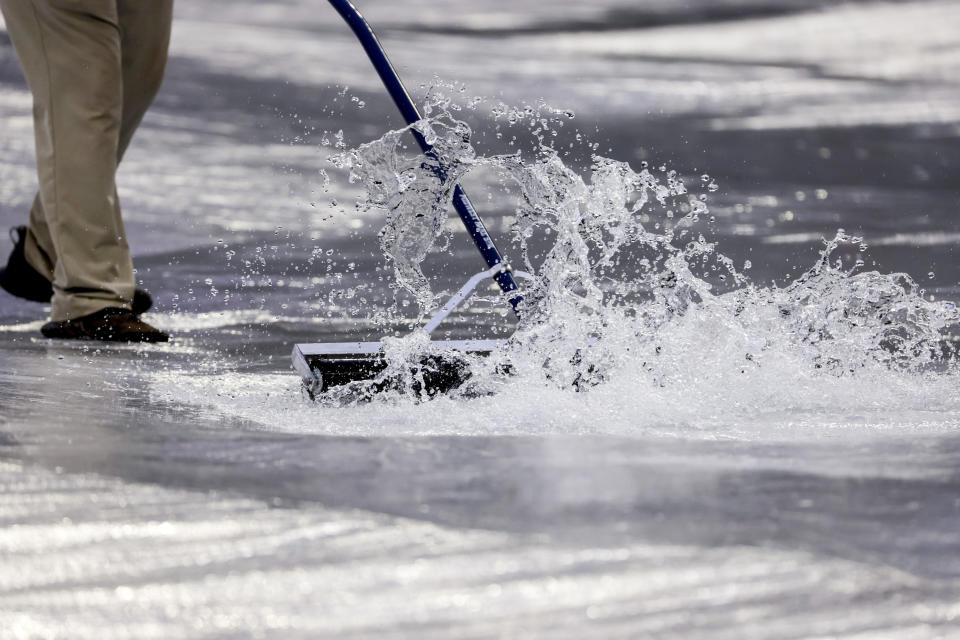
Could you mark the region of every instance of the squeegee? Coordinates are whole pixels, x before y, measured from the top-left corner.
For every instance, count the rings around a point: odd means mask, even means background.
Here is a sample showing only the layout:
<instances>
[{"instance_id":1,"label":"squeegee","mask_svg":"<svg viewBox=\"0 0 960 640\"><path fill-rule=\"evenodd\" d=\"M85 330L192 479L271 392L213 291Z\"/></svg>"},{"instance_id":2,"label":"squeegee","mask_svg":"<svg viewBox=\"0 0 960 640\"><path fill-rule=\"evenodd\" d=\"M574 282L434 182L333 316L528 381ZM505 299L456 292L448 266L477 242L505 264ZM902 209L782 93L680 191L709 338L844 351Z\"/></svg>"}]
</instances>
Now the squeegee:
<instances>
[{"instance_id":1,"label":"squeegee","mask_svg":"<svg viewBox=\"0 0 960 640\"><path fill-rule=\"evenodd\" d=\"M387 368L383 344L378 342L296 344L292 355L294 368L302 377L305 390L311 398L345 384L375 379ZM458 183L453 190L453 205L473 242L487 265L487 270L474 275L422 329L428 334L483 280L491 277L507 296L516 313L522 300L514 276L530 278L529 274L514 271L506 264L464 189ZM488 355L503 342L498 340L470 340L466 341L432 341L421 362L423 391L429 394L445 391L461 385L471 375L463 354ZM354 5L347 0L328 0L354 32L407 124L411 125L423 119L373 31ZM411 126L410 131L424 154L436 162L440 180L446 179L445 163L419 131Z\"/></svg>"}]
</instances>

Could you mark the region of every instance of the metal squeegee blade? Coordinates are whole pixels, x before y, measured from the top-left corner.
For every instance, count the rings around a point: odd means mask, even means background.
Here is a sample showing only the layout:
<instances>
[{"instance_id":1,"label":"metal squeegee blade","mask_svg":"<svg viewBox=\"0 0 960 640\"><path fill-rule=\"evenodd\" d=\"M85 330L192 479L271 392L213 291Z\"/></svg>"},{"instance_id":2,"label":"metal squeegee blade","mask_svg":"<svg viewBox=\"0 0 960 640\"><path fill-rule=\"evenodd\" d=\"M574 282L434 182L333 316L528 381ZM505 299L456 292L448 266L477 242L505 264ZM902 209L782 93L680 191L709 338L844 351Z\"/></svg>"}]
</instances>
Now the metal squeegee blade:
<instances>
[{"instance_id":1,"label":"metal squeegee blade","mask_svg":"<svg viewBox=\"0 0 960 640\"><path fill-rule=\"evenodd\" d=\"M383 355L383 344L379 342L349 342L341 343L295 344L292 356L295 368L302 378L304 388L311 397L350 383L374 380L388 367ZM463 354L487 356L502 344L502 340L455 340L431 342L436 347L421 358L421 372L424 388L416 391L432 395L455 389L464 383L471 375Z\"/></svg>"}]
</instances>

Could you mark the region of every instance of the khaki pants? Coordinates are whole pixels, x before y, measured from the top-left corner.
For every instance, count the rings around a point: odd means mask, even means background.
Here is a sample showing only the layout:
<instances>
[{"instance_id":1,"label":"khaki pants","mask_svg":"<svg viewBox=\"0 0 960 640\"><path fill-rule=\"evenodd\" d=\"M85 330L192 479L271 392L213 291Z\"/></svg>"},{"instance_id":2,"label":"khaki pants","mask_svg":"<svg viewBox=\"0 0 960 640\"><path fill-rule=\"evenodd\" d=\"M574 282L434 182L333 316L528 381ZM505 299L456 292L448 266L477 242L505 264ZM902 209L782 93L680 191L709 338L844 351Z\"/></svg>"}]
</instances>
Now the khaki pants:
<instances>
[{"instance_id":1,"label":"khaki pants","mask_svg":"<svg viewBox=\"0 0 960 640\"><path fill-rule=\"evenodd\" d=\"M159 88L167 57L173 0L0 0L5 22L34 98L35 142L40 190L32 207L25 249L27 262L53 282L52 320L59 321L79 317L110 307L129 307L134 293L134 274L115 185L116 169L136 129Z\"/></svg>"}]
</instances>

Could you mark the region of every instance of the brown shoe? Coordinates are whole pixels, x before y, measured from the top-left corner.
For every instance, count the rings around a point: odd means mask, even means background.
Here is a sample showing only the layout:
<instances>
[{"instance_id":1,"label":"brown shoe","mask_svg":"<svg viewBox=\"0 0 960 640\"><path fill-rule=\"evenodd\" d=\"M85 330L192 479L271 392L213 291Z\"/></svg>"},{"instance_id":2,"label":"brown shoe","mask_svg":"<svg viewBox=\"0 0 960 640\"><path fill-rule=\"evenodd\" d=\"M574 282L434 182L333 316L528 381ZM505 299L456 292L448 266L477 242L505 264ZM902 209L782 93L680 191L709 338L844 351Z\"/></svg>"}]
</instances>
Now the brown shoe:
<instances>
[{"instance_id":1,"label":"brown shoe","mask_svg":"<svg viewBox=\"0 0 960 640\"><path fill-rule=\"evenodd\" d=\"M71 320L46 323L41 329L42 335L48 338L126 342L166 342L170 339L167 334L140 320L136 314L129 310L121 308L106 308L92 314Z\"/></svg>"}]
</instances>

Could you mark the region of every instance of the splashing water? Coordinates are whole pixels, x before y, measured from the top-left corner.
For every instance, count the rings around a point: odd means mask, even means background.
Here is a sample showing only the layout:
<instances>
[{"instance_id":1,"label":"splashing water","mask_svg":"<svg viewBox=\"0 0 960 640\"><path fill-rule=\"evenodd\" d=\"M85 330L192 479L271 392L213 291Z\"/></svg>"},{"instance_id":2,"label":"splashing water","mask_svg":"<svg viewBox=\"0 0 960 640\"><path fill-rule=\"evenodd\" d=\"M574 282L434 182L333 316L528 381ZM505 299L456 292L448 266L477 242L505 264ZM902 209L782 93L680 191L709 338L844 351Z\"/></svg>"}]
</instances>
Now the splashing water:
<instances>
[{"instance_id":1,"label":"splashing water","mask_svg":"<svg viewBox=\"0 0 960 640\"><path fill-rule=\"evenodd\" d=\"M435 148L442 162L405 152L408 130L392 131L376 141L333 155L333 162L366 188L359 208L374 209L387 220L380 234L381 249L393 272L396 289L414 297L421 320L441 303L421 265L429 253L448 248L447 213L453 185L473 174L488 172L514 197L511 242L525 269L537 277L525 290L521 319L513 336L491 358L471 360L472 379L456 393L463 397L502 393L508 384L584 392L608 385L618 389L681 389L688 395L735 387L768 388L771 375L779 378L782 390L835 379L892 380L909 375L931 380L958 376L956 352L946 337L960 322L955 303L926 301L911 276L863 271L863 241L840 230L825 246L814 266L785 287L755 285L705 237L706 196L689 194L676 172L634 167L593 153L586 177L569 167L550 141L568 113L545 107L499 108L493 114L511 125L526 120L535 138L533 153L483 156L473 148L471 127L453 116L450 100L434 97L425 109L430 117L414 125ZM389 368L378 381L398 380L401 393L417 387L417 364L431 345L422 331L401 339L386 339Z\"/></svg>"}]
</instances>

